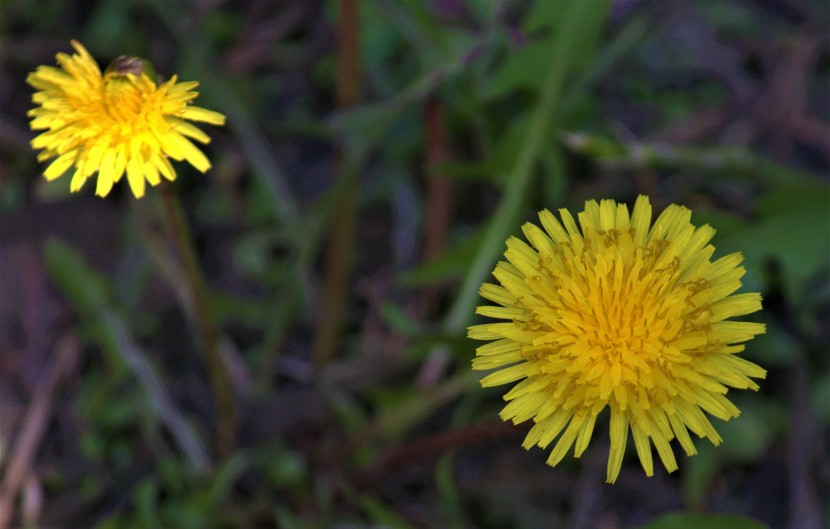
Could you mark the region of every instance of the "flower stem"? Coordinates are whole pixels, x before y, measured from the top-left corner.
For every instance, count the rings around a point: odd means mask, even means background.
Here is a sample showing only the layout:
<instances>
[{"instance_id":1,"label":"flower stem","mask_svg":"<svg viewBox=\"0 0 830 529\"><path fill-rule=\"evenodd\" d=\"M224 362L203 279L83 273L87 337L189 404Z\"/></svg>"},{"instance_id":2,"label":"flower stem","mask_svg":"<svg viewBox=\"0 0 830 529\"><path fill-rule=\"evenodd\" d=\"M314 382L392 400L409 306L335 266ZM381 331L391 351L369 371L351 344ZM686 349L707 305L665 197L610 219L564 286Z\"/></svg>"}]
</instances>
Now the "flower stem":
<instances>
[{"instance_id":1,"label":"flower stem","mask_svg":"<svg viewBox=\"0 0 830 529\"><path fill-rule=\"evenodd\" d=\"M325 365L333 356L337 346L341 320L346 302L349 273L352 259L356 226L356 208L359 180L358 168L341 153L338 163L342 187L342 193L332 215L332 231L330 235L316 332L313 345L313 357L316 364ZM339 108L344 109L353 106L360 100L362 91L362 73L360 57L360 43L359 6L356 0L338 0L337 101Z\"/></svg>"},{"instance_id":2,"label":"flower stem","mask_svg":"<svg viewBox=\"0 0 830 529\"><path fill-rule=\"evenodd\" d=\"M165 183L161 186L161 194L168 228L183 267L190 301L189 311L200 336L202 350L208 371L210 383L217 412L217 452L221 458L229 455L233 450L236 434L236 413L230 377L220 351L220 333L209 309L206 284L199 264L191 233L186 220L181 203L171 184Z\"/></svg>"}]
</instances>

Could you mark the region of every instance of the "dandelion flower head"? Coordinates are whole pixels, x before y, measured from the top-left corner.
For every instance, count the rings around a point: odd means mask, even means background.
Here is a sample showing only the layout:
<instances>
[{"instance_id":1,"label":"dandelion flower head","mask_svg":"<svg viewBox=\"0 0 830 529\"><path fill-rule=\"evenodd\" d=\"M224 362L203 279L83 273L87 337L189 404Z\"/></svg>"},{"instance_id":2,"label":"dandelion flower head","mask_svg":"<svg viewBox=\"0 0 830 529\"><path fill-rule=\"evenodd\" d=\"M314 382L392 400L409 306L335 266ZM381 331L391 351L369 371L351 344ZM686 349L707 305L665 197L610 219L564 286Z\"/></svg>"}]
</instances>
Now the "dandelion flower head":
<instances>
[{"instance_id":1,"label":"dandelion flower head","mask_svg":"<svg viewBox=\"0 0 830 529\"><path fill-rule=\"evenodd\" d=\"M477 349L473 369L497 369L480 381L484 387L519 382L503 396L508 402L499 415L517 424L532 419L534 423L523 444L526 450L535 445L545 448L559 437L546 462L554 467L573 445L576 458L587 448L600 411L610 408L610 450L607 465L607 482L612 483L618 478L630 429L641 464L648 476L653 476L652 443L669 473L678 468L670 442L675 438L688 456L697 453L690 432L717 445L722 441L706 414L728 421L741 413L726 395L729 388L758 390L753 378L764 378L767 371L739 356L745 342L766 331L763 324L728 319L761 310L761 296L757 293L736 294L745 271L740 252L712 261L714 229L707 225L696 227L690 223L691 210L672 204L651 224L652 213L648 197L639 196L632 211L612 200L588 201L576 221L567 210L560 210L561 223L547 209L538 214L543 228L528 222L522 229L530 245L515 237L507 240L506 261L500 262L492 273L501 285L483 284L480 295L498 305L480 306L476 313L506 321L470 326L469 338L491 341Z\"/></svg>"},{"instance_id":2,"label":"dandelion flower head","mask_svg":"<svg viewBox=\"0 0 830 529\"><path fill-rule=\"evenodd\" d=\"M222 126L226 118L220 113L190 105L198 93L193 91L198 82L177 82L176 75L158 86L144 70L140 59L121 57L103 74L94 60L80 43L72 40L76 54L57 53L58 67L40 66L27 77L27 82L37 90L32 99L37 106L28 112L33 130L45 130L31 141L32 148L40 151L38 161L54 159L44 172L45 179L52 181L74 167L70 188L72 192L79 191L87 179L98 171L96 194L103 197L107 195L125 173L134 196L143 197L146 181L155 186L164 178L174 181L176 173L169 160L185 160L202 173L212 166L204 154L190 139L206 144L211 139L190 120Z\"/></svg>"}]
</instances>

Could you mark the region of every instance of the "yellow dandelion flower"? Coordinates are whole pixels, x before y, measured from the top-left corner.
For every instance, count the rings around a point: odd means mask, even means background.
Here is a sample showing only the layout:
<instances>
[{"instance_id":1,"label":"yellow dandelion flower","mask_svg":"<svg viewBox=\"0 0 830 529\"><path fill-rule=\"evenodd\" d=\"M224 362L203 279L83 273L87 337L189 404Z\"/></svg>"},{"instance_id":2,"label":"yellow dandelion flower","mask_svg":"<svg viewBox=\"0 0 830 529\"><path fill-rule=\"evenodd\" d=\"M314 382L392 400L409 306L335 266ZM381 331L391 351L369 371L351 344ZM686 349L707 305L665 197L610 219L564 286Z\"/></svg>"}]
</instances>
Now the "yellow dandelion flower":
<instances>
[{"instance_id":1,"label":"yellow dandelion flower","mask_svg":"<svg viewBox=\"0 0 830 529\"><path fill-rule=\"evenodd\" d=\"M651 207L647 196L638 197L631 216L627 207L612 200L588 201L578 216L579 227L567 210L560 210L562 224L547 209L539 214L543 230L529 222L522 229L531 246L516 237L507 240L506 261L498 264L493 274L501 285L484 284L479 293L500 306L479 306L478 314L507 321L469 327L469 338L493 341L478 348L473 369L499 369L481 380L483 387L518 382L504 397L508 402L499 415L517 424L532 418L534 423L523 444L526 450L535 445L545 448L559 436L547 462L554 467L575 443L574 454L578 458L588 446L599 412L610 408L610 448L606 482L613 483L619 474L630 429L645 473L653 476L652 442L669 473L678 468L670 443L675 437L688 456L696 453L689 431L718 445L721 439L704 412L725 421L741 412L725 397L729 388L758 390L758 385L750 378L765 378L766 370L738 356L747 340L766 331L763 324L728 319L761 310L761 296L757 293L734 294L745 272L740 252L711 261L713 229L707 225L696 227L690 223L691 213L686 207L671 205L651 224Z\"/></svg>"},{"instance_id":2,"label":"yellow dandelion flower","mask_svg":"<svg viewBox=\"0 0 830 529\"><path fill-rule=\"evenodd\" d=\"M70 186L72 192L78 191L93 173L98 172L96 194L105 197L125 173L131 189L137 198L143 197L146 181L155 187L160 181L160 176L174 181L176 173L168 158L187 161L203 174L212 166L207 158L189 139L207 144L211 139L189 120L219 125L225 123L225 115L189 104L199 94L193 91L198 82L177 82L176 75L159 86L144 72L140 59L119 58L111 69L102 74L96 62L78 41L71 42L77 54L56 54L59 67L40 66L27 77L27 82L37 90L31 99L37 106L28 112L33 130L46 130L31 141L40 161L56 158L44 171L46 180L56 179L74 166L75 170Z\"/></svg>"}]
</instances>

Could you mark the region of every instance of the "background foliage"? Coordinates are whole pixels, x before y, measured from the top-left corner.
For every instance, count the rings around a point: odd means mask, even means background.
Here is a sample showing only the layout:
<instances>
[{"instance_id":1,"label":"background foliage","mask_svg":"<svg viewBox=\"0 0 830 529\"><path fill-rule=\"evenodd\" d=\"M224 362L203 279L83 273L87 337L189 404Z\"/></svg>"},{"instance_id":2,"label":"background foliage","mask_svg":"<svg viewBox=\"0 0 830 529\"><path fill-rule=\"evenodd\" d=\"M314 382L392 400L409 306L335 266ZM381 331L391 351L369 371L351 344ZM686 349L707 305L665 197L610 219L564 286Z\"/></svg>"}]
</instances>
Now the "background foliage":
<instances>
[{"instance_id":1,"label":"background foliage","mask_svg":"<svg viewBox=\"0 0 830 529\"><path fill-rule=\"evenodd\" d=\"M826 527L830 510L830 378L827 344L830 340L830 125L829 5L821 1L771 0L760 2L415 0L359 2L359 60L351 70L338 69L337 2L130 1L116 2L2 0L0 59L0 260L0 505L14 505L14 524L30 527L602 527L731 527ZM601 427L584 457L548 469L543 451L519 448L525 429L499 422L500 390L481 390L469 368L475 345L464 338L478 294L508 235L542 208L579 210L588 197L631 201L639 193L649 194L658 209L675 202L692 207L694 223L712 223L719 255L741 250L746 257L745 290L763 292L768 333L748 345L746 357L770 370L759 393L734 395L742 417L716 426L726 441L718 449L698 442L699 455L681 459L679 472L646 478L633 457L628 457L616 486L603 484L607 437ZM70 197L66 178L48 184L40 178L25 114L31 103L25 74L69 48L70 38L78 38L103 65L122 53L148 57L160 74L201 81L199 105L226 113L228 127L210 130L212 170L203 177L181 164L176 186L192 225L235 391L238 431L232 452L217 455L214 406L182 289L181 270L169 247L153 193L137 204L122 184L104 201L88 188ZM347 265L343 325L321 319L321 307L337 293L321 278L338 258ZM356 220L353 237L337 215L354 196ZM358 104L343 102L336 87L357 80ZM322 328L335 332L332 350L320 349ZM338 255L326 241L341 238L352 250Z\"/></svg>"}]
</instances>

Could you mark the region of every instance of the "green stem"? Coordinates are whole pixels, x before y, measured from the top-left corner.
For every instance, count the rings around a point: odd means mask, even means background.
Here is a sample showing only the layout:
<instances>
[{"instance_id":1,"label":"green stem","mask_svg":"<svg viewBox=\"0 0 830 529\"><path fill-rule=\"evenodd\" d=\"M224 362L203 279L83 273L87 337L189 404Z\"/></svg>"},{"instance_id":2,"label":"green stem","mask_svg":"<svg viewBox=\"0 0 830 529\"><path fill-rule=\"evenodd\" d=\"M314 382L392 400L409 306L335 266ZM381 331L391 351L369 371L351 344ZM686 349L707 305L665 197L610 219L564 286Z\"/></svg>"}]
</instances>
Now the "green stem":
<instances>
[{"instance_id":1,"label":"green stem","mask_svg":"<svg viewBox=\"0 0 830 529\"><path fill-rule=\"evenodd\" d=\"M233 450L236 434L236 414L231 380L220 350L220 334L209 308L206 284L200 268L192 237L180 201L171 184L165 183L161 186L161 193L166 219L166 225L169 230L184 269L190 300L190 309L196 328L200 335L203 354L206 362L217 413L217 450L220 457L228 456Z\"/></svg>"},{"instance_id":2,"label":"green stem","mask_svg":"<svg viewBox=\"0 0 830 529\"><path fill-rule=\"evenodd\" d=\"M535 108L523 147L507 180L506 190L486 232L484 239L463 282L455 301L444 322L444 329L449 333L458 333L469 323L474 307L478 300L478 291L487 274L491 271L494 261L503 249L505 239L513 228L514 221L518 215L534 172L533 168L546 139L550 138L549 131L557 118L558 106L570 68L570 54L579 45L580 31L594 6L588 1L570 2L570 8L559 26L559 34L554 43L549 72L544 83L540 97Z\"/></svg>"}]
</instances>

